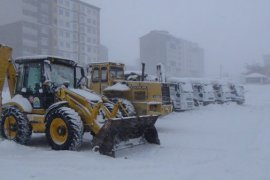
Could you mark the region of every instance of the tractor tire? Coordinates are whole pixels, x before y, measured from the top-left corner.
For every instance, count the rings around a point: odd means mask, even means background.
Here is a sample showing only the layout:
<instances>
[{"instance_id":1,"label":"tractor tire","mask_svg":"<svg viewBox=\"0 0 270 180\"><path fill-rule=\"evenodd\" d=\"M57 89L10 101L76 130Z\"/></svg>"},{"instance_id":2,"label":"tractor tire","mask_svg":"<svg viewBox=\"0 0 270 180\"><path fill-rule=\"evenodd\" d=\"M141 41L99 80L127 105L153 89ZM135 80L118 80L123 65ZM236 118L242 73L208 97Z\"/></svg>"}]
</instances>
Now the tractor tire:
<instances>
[{"instance_id":1,"label":"tractor tire","mask_svg":"<svg viewBox=\"0 0 270 180\"><path fill-rule=\"evenodd\" d=\"M29 121L24 113L20 111L17 107L9 106L11 107L8 107L3 110L0 122L1 136L6 139L13 140L18 143L24 145L25 145L30 141L32 132L31 126Z\"/></svg>"},{"instance_id":2,"label":"tractor tire","mask_svg":"<svg viewBox=\"0 0 270 180\"><path fill-rule=\"evenodd\" d=\"M104 106L111 112L112 112L114 105L111 103L104 103ZM123 116L120 110L119 109L116 115L116 118L122 118Z\"/></svg>"},{"instance_id":3,"label":"tractor tire","mask_svg":"<svg viewBox=\"0 0 270 180\"><path fill-rule=\"evenodd\" d=\"M97 116L95 120L96 122L100 127L101 128L108 119L106 116L106 112L102 109L100 109ZM103 104L110 112L110 114L113 110L114 104L108 102ZM122 118L123 116L120 110L118 110L116 116L114 117L111 118ZM92 132L91 133L94 137L94 133Z\"/></svg>"},{"instance_id":4,"label":"tractor tire","mask_svg":"<svg viewBox=\"0 0 270 180\"><path fill-rule=\"evenodd\" d=\"M51 112L50 112L46 118L46 131L45 129L47 139L52 149L57 150L74 150L72 151L78 150L82 143L83 131L83 123L80 117L77 112L76 113L73 109L66 107L61 107Z\"/></svg>"},{"instance_id":5,"label":"tractor tire","mask_svg":"<svg viewBox=\"0 0 270 180\"><path fill-rule=\"evenodd\" d=\"M116 103L117 102L120 100L121 100L124 107L128 114L127 116L126 113L122 110L120 110L124 117L131 116L136 116L136 112L134 107L132 103L129 101L125 99L121 98L113 98L112 101Z\"/></svg>"}]
</instances>

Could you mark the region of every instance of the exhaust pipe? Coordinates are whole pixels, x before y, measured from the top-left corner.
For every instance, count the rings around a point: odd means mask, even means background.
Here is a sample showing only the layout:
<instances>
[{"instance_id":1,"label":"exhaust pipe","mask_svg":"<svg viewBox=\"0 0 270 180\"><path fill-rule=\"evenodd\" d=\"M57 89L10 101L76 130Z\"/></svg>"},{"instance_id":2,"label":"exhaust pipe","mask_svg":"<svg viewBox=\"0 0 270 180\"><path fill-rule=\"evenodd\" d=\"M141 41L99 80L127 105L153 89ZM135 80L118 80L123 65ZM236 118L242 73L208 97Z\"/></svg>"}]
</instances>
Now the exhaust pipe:
<instances>
[{"instance_id":1,"label":"exhaust pipe","mask_svg":"<svg viewBox=\"0 0 270 180\"><path fill-rule=\"evenodd\" d=\"M142 76L141 74L142 78L141 76L141 81L144 81L145 71L145 63L142 63Z\"/></svg>"}]
</instances>

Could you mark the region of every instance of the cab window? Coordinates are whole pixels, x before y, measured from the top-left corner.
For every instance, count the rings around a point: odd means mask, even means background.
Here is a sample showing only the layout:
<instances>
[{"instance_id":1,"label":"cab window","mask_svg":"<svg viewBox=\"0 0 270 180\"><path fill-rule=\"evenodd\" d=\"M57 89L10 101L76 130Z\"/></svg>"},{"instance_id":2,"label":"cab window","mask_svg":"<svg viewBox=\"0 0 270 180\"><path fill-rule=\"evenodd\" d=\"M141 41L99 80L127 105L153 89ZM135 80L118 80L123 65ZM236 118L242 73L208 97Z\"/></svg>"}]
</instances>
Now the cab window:
<instances>
[{"instance_id":1,"label":"cab window","mask_svg":"<svg viewBox=\"0 0 270 180\"><path fill-rule=\"evenodd\" d=\"M20 64L18 67L18 73L17 71L18 75L18 76L16 84L16 92L19 93L22 91L23 86L24 72L24 68L23 64Z\"/></svg>"},{"instance_id":2,"label":"cab window","mask_svg":"<svg viewBox=\"0 0 270 180\"><path fill-rule=\"evenodd\" d=\"M27 92L34 92L32 93L38 92L41 87L40 88L41 80L41 64L39 63L32 63L28 64L25 64L24 67L25 73L24 78L23 87L26 88Z\"/></svg>"},{"instance_id":3,"label":"cab window","mask_svg":"<svg viewBox=\"0 0 270 180\"><path fill-rule=\"evenodd\" d=\"M92 72L92 81L94 82L98 82L99 80L99 68L97 67L95 67Z\"/></svg>"},{"instance_id":4,"label":"cab window","mask_svg":"<svg viewBox=\"0 0 270 180\"><path fill-rule=\"evenodd\" d=\"M119 79L124 79L124 72L123 68L119 67L111 67L110 70L110 75L112 78Z\"/></svg>"},{"instance_id":5,"label":"cab window","mask_svg":"<svg viewBox=\"0 0 270 180\"><path fill-rule=\"evenodd\" d=\"M101 70L101 80L102 82L106 82L107 80L107 67L102 67Z\"/></svg>"}]
</instances>

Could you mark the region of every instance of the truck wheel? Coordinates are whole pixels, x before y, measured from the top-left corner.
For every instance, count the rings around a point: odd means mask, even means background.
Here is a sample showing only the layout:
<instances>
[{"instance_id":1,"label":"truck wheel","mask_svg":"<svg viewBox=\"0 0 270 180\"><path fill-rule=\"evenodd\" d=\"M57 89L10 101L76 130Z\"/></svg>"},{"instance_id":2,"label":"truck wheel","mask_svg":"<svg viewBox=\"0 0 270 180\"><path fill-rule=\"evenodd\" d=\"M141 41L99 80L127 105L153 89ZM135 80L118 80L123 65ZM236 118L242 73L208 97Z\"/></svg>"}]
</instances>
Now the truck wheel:
<instances>
[{"instance_id":1,"label":"truck wheel","mask_svg":"<svg viewBox=\"0 0 270 180\"><path fill-rule=\"evenodd\" d=\"M21 144L25 145L26 144L30 141L32 132L30 123L25 114L22 112L16 107L8 107L3 111L0 122L1 132L2 137L6 139L13 140L18 143Z\"/></svg>"},{"instance_id":2,"label":"truck wheel","mask_svg":"<svg viewBox=\"0 0 270 180\"><path fill-rule=\"evenodd\" d=\"M244 101L237 101L238 106L239 105L243 105L244 103Z\"/></svg>"},{"instance_id":3,"label":"truck wheel","mask_svg":"<svg viewBox=\"0 0 270 180\"><path fill-rule=\"evenodd\" d=\"M76 113L73 109L66 107L62 107L60 108L55 110L49 113L46 119L46 136L49 143L54 150L78 150L82 143L83 129L83 123L80 117L77 112Z\"/></svg>"}]
</instances>

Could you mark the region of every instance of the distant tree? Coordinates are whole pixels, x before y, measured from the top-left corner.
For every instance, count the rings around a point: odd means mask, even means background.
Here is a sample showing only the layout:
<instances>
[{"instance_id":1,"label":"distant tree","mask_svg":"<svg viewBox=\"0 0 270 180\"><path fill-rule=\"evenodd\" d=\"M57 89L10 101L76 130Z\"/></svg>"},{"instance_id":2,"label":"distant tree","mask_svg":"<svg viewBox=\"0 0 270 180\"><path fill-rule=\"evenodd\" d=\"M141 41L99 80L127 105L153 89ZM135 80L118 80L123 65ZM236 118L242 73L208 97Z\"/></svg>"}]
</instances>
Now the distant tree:
<instances>
[{"instance_id":1,"label":"distant tree","mask_svg":"<svg viewBox=\"0 0 270 180\"><path fill-rule=\"evenodd\" d=\"M262 73L263 69L263 68L260 64L256 63L254 64L247 64L246 67L247 72L244 74L258 73Z\"/></svg>"},{"instance_id":2,"label":"distant tree","mask_svg":"<svg viewBox=\"0 0 270 180\"><path fill-rule=\"evenodd\" d=\"M246 66L246 70L247 70L245 74L258 73L268 76L270 76L270 66L261 66L260 64L256 63L254 64L247 64Z\"/></svg>"}]
</instances>

